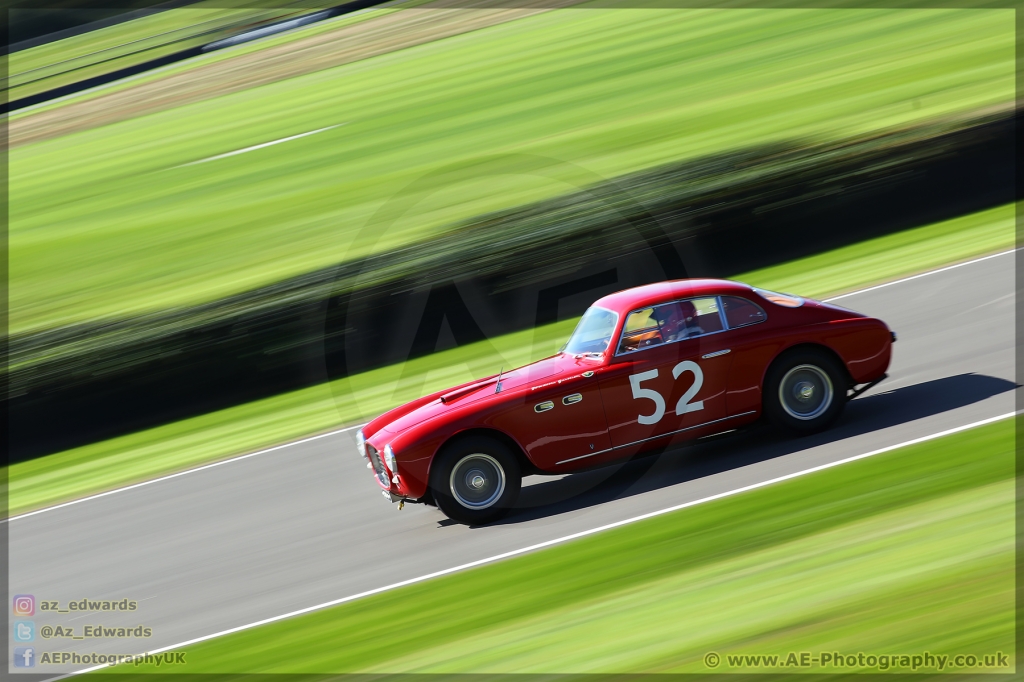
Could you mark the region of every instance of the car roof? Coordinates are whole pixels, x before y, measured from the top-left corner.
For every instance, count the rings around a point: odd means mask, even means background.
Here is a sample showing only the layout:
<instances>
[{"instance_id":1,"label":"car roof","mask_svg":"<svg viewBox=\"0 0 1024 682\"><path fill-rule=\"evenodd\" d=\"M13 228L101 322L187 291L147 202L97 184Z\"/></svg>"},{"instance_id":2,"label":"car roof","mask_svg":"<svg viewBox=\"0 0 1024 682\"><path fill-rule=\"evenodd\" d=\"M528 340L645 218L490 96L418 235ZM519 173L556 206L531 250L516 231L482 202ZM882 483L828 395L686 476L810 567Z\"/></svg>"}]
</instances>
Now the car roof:
<instances>
[{"instance_id":1,"label":"car roof","mask_svg":"<svg viewBox=\"0 0 1024 682\"><path fill-rule=\"evenodd\" d=\"M682 279L654 283L619 291L601 298L592 305L621 313L627 312L674 300L691 297L751 293L752 287L743 283L720 279Z\"/></svg>"}]
</instances>

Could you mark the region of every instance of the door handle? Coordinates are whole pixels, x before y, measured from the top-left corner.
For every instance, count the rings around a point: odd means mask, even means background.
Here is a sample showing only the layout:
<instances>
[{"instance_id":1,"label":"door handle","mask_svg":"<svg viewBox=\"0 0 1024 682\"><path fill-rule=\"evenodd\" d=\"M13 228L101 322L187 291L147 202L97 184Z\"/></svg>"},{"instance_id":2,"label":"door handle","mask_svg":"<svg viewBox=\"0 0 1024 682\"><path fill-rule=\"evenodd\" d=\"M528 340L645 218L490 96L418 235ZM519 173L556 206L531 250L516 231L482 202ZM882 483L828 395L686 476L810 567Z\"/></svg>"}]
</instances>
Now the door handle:
<instances>
[{"instance_id":1,"label":"door handle","mask_svg":"<svg viewBox=\"0 0 1024 682\"><path fill-rule=\"evenodd\" d=\"M579 392L574 394L568 395L562 398L563 405L569 405L577 403L582 401L583 397Z\"/></svg>"},{"instance_id":2,"label":"door handle","mask_svg":"<svg viewBox=\"0 0 1024 682\"><path fill-rule=\"evenodd\" d=\"M725 349L706 354L702 356L702 359L708 359L727 354L731 352L731 349Z\"/></svg>"},{"instance_id":3,"label":"door handle","mask_svg":"<svg viewBox=\"0 0 1024 682\"><path fill-rule=\"evenodd\" d=\"M545 401L535 405L534 411L538 413L547 411L553 409L554 405L552 401Z\"/></svg>"}]
</instances>

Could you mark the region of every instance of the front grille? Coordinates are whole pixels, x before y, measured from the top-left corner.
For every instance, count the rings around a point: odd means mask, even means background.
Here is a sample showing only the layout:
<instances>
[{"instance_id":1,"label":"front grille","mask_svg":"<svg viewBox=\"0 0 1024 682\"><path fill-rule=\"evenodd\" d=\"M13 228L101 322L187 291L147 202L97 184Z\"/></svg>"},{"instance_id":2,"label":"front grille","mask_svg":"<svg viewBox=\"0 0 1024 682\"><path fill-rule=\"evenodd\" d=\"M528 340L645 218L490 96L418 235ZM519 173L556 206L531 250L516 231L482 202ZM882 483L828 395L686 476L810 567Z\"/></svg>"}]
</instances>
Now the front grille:
<instances>
[{"instance_id":1,"label":"front grille","mask_svg":"<svg viewBox=\"0 0 1024 682\"><path fill-rule=\"evenodd\" d=\"M382 486L386 488L390 488L390 482L387 473L376 449L367 442L366 448L376 475Z\"/></svg>"}]
</instances>

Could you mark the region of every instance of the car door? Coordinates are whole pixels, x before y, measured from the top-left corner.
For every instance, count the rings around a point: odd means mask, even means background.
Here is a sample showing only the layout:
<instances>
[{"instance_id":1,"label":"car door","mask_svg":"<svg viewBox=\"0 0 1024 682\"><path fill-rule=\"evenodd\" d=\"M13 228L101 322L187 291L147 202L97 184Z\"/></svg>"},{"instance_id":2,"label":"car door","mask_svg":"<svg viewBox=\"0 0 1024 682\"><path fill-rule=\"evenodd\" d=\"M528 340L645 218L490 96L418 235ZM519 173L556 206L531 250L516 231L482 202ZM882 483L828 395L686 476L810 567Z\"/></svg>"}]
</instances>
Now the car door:
<instances>
[{"instance_id":1,"label":"car door","mask_svg":"<svg viewBox=\"0 0 1024 682\"><path fill-rule=\"evenodd\" d=\"M723 336L723 340L731 350L730 374L726 387L726 407L730 416L745 416L760 410L762 401L761 385L766 369L785 342L784 333L776 327L763 324L769 320L764 308L748 298L741 296L721 296L729 332Z\"/></svg>"},{"instance_id":2,"label":"car door","mask_svg":"<svg viewBox=\"0 0 1024 682\"><path fill-rule=\"evenodd\" d=\"M513 434L534 464L543 470L559 470L567 464L588 458L594 454L609 450L610 444L599 381L595 372L601 369L596 363L584 362L579 366L531 385L521 396L517 396L504 412L495 419L494 425L506 433Z\"/></svg>"},{"instance_id":3,"label":"car door","mask_svg":"<svg viewBox=\"0 0 1024 682\"><path fill-rule=\"evenodd\" d=\"M627 319L610 365L601 377L601 390L608 422L609 438L614 448L625 448L633 444L641 444L674 434L682 434L722 420L726 417L725 388L729 365L728 349L720 348L715 339L724 328L717 297L699 297L632 312ZM683 324L673 324L673 320L682 317ZM678 306L674 311L664 306ZM684 306L690 310L679 311Z\"/></svg>"}]
</instances>

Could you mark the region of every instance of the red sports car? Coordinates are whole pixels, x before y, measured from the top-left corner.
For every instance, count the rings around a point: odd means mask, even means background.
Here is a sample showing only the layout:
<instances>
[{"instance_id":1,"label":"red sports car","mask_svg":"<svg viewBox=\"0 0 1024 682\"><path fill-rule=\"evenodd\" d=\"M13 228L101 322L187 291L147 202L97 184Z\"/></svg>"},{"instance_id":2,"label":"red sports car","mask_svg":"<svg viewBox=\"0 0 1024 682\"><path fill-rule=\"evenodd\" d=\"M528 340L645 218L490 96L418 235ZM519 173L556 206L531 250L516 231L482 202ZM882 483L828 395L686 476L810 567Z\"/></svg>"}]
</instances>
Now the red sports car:
<instances>
[{"instance_id":1,"label":"red sports car","mask_svg":"<svg viewBox=\"0 0 1024 682\"><path fill-rule=\"evenodd\" d=\"M724 280L692 279L657 283L621 291L601 298L586 311L560 353L520 368L432 394L392 410L368 423L357 436L359 449L389 500L434 502L449 518L468 524L482 524L498 517L516 502L523 475L564 473L608 464L666 444L731 430L765 416L778 425L799 433L823 429L838 417L848 399L885 378L895 336L882 321L834 305Z\"/></svg>"}]
</instances>

